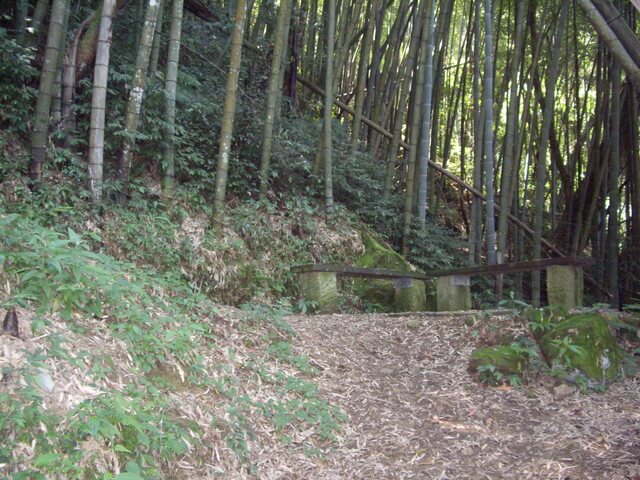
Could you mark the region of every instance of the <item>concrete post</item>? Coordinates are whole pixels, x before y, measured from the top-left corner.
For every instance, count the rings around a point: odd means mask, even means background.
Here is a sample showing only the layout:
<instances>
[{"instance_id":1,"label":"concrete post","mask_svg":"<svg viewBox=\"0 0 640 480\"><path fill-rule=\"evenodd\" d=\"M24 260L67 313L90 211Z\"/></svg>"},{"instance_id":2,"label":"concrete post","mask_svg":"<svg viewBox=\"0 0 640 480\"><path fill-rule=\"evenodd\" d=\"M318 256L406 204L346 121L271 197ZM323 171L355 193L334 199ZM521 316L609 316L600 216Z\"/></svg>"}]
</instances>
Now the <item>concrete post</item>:
<instances>
[{"instance_id":1,"label":"concrete post","mask_svg":"<svg viewBox=\"0 0 640 480\"><path fill-rule=\"evenodd\" d=\"M547 280L547 293L549 305L561 305L570 308L579 307L583 305L583 269L580 267L555 265L557 266L550 266L546 268Z\"/></svg>"},{"instance_id":2,"label":"concrete post","mask_svg":"<svg viewBox=\"0 0 640 480\"><path fill-rule=\"evenodd\" d=\"M471 310L470 277L465 275L452 275L448 276L439 277L437 281L437 311L446 311Z\"/></svg>"},{"instance_id":3,"label":"concrete post","mask_svg":"<svg viewBox=\"0 0 640 480\"><path fill-rule=\"evenodd\" d=\"M338 310L337 291L337 277L335 272L306 272L299 275L300 287L302 298L307 301L312 301L318 303L318 311L321 313L332 313Z\"/></svg>"},{"instance_id":4,"label":"concrete post","mask_svg":"<svg viewBox=\"0 0 640 480\"><path fill-rule=\"evenodd\" d=\"M426 294L424 281L408 278L401 278L394 281L394 297L396 310L400 312L418 312L426 310Z\"/></svg>"}]
</instances>

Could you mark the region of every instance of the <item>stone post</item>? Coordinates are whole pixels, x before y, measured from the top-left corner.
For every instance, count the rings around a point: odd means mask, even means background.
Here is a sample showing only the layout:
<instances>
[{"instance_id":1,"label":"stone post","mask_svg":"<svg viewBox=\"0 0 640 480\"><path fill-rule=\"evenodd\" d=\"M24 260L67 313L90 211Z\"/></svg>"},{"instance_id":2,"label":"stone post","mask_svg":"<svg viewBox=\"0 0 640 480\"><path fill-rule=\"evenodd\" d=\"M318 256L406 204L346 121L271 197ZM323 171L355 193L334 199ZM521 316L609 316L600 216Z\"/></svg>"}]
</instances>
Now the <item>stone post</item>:
<instances>
[{"instance_id":1,"label":"stone post","mask_svg":"<svg viewBox=\"0 0 640 480\"><path fill-rule=\"evenodd\" d=\"M561 305L570 308L579 307L583 305L583 269L580 267L558 265L546 267L547 283L547 295L549 305Z\"/></svg>"},{"instance_id":2,"label":"stone post","mask_svg":"<svg viewBox=\"0 0 640 480\"><path fill-rule=\"evenodd\" d=\"M304 300L316 302L318 306L318 312L323 313L332 313L336 311L338 307L337 294L337 277L335 272L307 272L299 274L301 295Z\"/></svg>"},{"instance_id":3,"label":"stone post","mask_svg":"<svg viewBox=\"0 0 640 480\"><path fill-rule=\"evenodd\" d=\"M399 278L394 281L394 297L396 310L400 312L418 312L426 310L426 296L425 285L423 281L410 278Z\"/></svg>"},{"instance_id":4,"label":"stone post","mask_svg":"<svg viewBox=\"0 0 640 480\"><path fill-rule=\"evenodd\" d=\"M452 275L437 278L437 311L446 311L471 310L470 277L465 275Z\"/></svg>"}]
</instances>

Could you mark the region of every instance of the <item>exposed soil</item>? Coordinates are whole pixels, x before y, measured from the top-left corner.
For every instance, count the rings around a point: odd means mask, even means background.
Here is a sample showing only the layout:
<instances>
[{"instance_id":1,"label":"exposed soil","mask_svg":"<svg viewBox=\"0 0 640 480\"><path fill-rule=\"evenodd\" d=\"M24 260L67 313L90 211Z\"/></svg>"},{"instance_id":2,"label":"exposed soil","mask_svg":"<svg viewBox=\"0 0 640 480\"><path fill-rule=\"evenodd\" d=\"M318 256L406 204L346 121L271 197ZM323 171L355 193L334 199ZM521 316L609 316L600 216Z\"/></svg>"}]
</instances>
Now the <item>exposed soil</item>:
<instances>
[{"instance_id":1,"label":"exposed soil","mask_svg":"<svg viewBox=\"0 0 640 480\"><path fill-rule=\"evenodd\" d=\"M465 324L466 315L425 314L408 316L368 315L340 315L293 317L289 320L300 334L295 344L323 369L317 380L328 398L346 410L351 418L343 430L342 445L324 457L323 461L306 463L305 471L297 471L294 478L333 479L499 479L640 479L640 383L637 377L612 385L605 394L572 394L562 400L554 400L552 380L517 388L484 386L475 382L466 371L470 354L480 340L477 324L471 327Z\"/></svg>"}]
</instances>

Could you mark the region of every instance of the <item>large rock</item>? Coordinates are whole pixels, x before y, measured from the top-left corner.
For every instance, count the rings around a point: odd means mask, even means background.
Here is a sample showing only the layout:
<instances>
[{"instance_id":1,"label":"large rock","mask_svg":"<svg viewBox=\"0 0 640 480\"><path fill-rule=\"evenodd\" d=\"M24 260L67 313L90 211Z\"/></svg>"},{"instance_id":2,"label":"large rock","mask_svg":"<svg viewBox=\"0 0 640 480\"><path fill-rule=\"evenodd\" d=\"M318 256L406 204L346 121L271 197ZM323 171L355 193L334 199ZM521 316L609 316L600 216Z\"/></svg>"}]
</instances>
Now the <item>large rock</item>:
<instances>
[{"instance_id":1,"label":"large rock","mask_svg":"<svg viewBox=\"0 0 640 480\"><path fill-rule=\"evenodd\" d=\"M577 370L589 378L601 381L611 381L621 373L626 359L626 355L614 338L605 319L596 313L587 313L569 317L553 325L550 330L540 339L539 343L542 351L551 365L560 365L566 367L570 371Z\"/></svg>"},{"instance_id":2,"label":"large rock","mask_svg":"<svg viewBox=\"0 0 640 480\"><path fill-rule=\"evenodd\" d=\"M392 280L378 280L363 278L354 279L354 292L359 298L372 305L381 311L421 311L426 310L426 301L423 282L413 280L412 287L396 289ZM365 253L356 259L355 266L367 268L377 268L409 272L416 270L405 258L390 248L381 244L368 234L363 232L362 239L365 249Z\"/></svg>"}]
</instances>

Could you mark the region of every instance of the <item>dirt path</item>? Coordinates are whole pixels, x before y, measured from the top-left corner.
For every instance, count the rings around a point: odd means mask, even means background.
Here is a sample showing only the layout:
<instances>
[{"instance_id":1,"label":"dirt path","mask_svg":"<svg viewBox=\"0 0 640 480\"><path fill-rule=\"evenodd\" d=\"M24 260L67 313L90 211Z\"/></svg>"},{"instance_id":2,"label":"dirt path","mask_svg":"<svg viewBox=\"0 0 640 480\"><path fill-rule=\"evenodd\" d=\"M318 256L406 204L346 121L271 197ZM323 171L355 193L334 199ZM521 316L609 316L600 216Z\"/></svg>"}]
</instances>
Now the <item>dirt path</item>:
<instances>
[{"instance_id":1,"label":"dirt path","mask_svg":"<svg viewBox=\"0 0 640 480\"><path fill-rule=\"evenodd\" d=\"M469 355L477 345L473 328L465 325L465 316L424 315L395 317L380 315L333 315L288 318L299 334L296 344L323 370L317 380L329 399L343 407L351 418L342 431L342 446L320 460L306 463L295 477L311 479L576 479L640 479L640 378L613 385L605 394L573 395L561 400L554 400L549 383L513 389L485 387L474 382L466 371Z\"/></svg>"}]
</instances>

